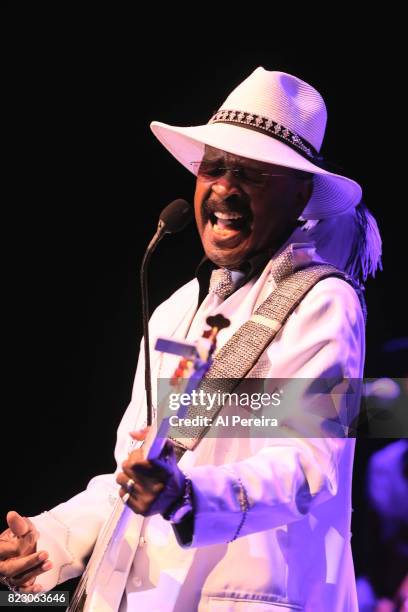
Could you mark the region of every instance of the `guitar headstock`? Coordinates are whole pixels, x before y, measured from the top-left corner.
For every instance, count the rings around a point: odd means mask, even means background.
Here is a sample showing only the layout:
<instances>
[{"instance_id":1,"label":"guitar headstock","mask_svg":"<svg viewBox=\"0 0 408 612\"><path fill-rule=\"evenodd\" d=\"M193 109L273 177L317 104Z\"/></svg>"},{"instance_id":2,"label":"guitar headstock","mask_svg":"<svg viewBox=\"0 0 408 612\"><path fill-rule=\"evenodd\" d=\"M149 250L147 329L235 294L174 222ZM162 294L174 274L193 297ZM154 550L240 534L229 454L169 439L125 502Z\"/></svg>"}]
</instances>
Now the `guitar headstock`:
<instances>
[{"instance_id":1,"label":"guitar headstock","mask_svg":"<svg viewBox=\"0 0 408 612\"><path fill-rule=\"evenodd\" d=\"M177 385L183 379L190 378L194 373L201 372L203 376L210 366L212 362L212 356L216 348L216 342L218 333L223 329L230 325L230 321L221 314L216 315L210 316L205 320L210 329L204 331L201 338L195 342L196 352L195 356L187 359L182 357L171 379L171 385Z\"/></svg>"},{"instance_id":2,"label":"guitar headstock","mask_svg":"<svg viewBox=\"0 0 408 612\"><path fill-rule=\"evenodd\" d=\"M207 325L211 328L203 332L203 337L209 337L215 340L218 333L223 329L230 325L230 321L221 314L218 314L213 316L209 316L206 320Z\"/></svg>"}]
</instances>

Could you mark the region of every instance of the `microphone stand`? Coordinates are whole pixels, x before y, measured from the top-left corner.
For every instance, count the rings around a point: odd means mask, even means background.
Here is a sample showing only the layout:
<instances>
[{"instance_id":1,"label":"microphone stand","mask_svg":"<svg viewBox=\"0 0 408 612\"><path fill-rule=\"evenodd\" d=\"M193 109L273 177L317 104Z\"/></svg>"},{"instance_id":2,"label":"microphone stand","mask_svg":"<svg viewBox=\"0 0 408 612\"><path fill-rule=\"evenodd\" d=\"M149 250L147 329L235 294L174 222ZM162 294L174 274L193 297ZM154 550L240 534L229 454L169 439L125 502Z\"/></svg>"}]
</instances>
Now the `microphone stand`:
<instances>
[{"instance_id":1,"label":"microphone stand","mask_svg":"<svg viewBox=\"0 0 408 612\"><path fill-rule=\"evenodd\" d=\"M166 233L175 233L183 229L191 219L193 215L192 210L188 203L182 199L177 199L167 206L162 212L160 216L156 232L148 246L142 261L140 274L142 303L142 314L144 341L145 369L145 386L147 409L147 426L152 425L153 415L151 379L150 358L149 330L148 326L149 320L148 289L147 273L149 260L158 243Z\"/></svg>"},{"instance_id":2,"label":"microphone stand","mask_svg":"<svg viewBox=\"0 0 408 612\"><path fill-rule=\"evenodd\" d=\"M147 248L142 261L140 272L141 291L142 303L142 314L144 345L145 367L145 386L147 409L147 425L151 426L153 417L152 398L151 373L150 360L149 325L148 277L148 266L151 256L159 242L165 234L165 223L160 219L157 230Z\"/></svg>"}]
</instances>

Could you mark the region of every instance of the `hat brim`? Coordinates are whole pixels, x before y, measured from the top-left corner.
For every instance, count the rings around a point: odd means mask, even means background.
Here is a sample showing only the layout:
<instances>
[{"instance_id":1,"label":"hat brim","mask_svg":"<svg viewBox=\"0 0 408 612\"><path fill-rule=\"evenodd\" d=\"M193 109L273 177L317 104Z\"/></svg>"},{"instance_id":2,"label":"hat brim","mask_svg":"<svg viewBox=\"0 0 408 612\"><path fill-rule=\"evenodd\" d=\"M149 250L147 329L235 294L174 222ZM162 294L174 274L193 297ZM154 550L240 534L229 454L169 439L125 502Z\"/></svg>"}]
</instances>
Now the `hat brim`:
<instances>
[{"instance_id":1,"label":"hat brim","mask_svg":"<svg viewBox=\"0 0 408 612\"><path fill-rule=\"evenodd\" d=\"M153 121L150 126L153 133L166 149L183 165L194 174L192 162L202 161L205 144L233 154L259 161L305 171L315 174L313 193L301 217L307 219L321 219L343 214L357 205L361 201L362 193L360 185L351 179L325 170L315 165L284 143L265 134L232 124L215 123L192 127L180 127L168 125L164 123Z\"/></svg>"}]
</instances>

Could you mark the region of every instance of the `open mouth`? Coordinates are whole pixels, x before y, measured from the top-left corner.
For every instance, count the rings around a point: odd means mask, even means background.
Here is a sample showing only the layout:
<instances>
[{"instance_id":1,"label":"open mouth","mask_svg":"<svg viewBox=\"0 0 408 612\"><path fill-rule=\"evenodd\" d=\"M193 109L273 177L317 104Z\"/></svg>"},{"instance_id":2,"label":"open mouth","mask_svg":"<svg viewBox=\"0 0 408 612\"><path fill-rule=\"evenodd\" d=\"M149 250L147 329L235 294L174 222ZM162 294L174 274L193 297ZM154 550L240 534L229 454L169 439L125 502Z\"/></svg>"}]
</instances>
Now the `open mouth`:
<instances>
[{"instance_id":1,"label":"open mouth","mask_svg":"<svg viewBox=\"0 0 408 612\"><path fill-rule=\"evenodd\" d=\"M237 212L217 212L213 213L210 213L209 219L213 227L213 230L220 233L225 232L231 233L234 232L239 232L245 229L248 225L248 217L246 217L242 214Z\"/></svg>"},{"instance_id":2,"label":"open mouth","mask_svg":"<svg viewBox=\"0 0 408 612\"><path fill-rule=\"evenodd\" d=\"M236 239L240 240L250 233L251 229L251 219L250 210L246 208L241 210L237 206L235 210L229 210L225 204L207 202L204 208L204 219L210 226L212 231L212 235L215 241L224 241L228 239Z\"/></svg>"}]
</instances>

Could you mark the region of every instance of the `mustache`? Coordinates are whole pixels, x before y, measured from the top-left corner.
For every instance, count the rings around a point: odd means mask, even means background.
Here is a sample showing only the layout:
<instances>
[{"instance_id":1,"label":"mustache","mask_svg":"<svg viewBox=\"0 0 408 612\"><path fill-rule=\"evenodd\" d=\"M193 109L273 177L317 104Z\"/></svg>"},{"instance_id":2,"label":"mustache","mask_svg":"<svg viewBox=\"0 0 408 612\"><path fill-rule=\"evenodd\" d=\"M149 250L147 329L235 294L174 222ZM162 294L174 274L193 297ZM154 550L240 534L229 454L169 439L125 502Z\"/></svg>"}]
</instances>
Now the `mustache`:
<instances>
[{"instance_id":1,"label":"mustache","mask_svg":"<svg viewBox=\"0 0 408 612\"><path fill-rule=\"evenodd\" d=\"M207 220L216 212L226 213L235 212L241 214L247 219L252 219L252 213L248 202L244 199L237 196L230 196L225 199L215 198L211 195L202 202L202 211L203 217Z\"/></svg>"}]
</instances>

